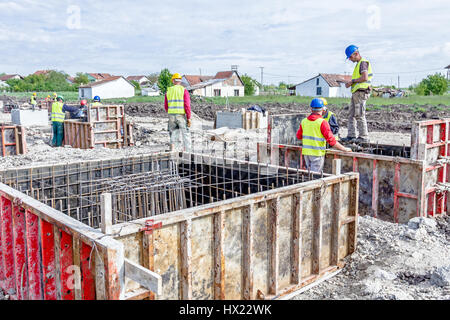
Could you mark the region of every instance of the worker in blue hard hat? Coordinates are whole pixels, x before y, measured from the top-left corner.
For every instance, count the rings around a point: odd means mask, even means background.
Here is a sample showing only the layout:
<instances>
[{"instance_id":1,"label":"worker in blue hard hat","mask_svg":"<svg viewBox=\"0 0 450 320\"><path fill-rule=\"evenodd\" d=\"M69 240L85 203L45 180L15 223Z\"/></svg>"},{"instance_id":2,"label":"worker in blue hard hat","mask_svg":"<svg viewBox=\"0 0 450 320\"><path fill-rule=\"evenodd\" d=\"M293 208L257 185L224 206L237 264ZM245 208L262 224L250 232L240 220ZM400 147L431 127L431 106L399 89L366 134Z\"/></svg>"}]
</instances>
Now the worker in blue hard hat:
<instances>
[{"instance_id":1,"label":"worker in blue hard hat","mask_svg":"<svg viewBox=\"0 0 450 320\"><path fill-rule=\"evenodd\" d=\"M102 99L98 96L95 96L93 100L94 102L90 105L93 106L100 106L102 105L101 100Z\"/></svg>"},{"instance_id":2,"label":"worker in blue hard hat","mask_svg":"<svg viewBox=\"0 0 450 320\"><path fill-rule=\"evenodd\" d=\"M361 57L358 47L351 45L346 48L345 52L348 59L356 64L352 77L352 80L346 83L347 88L351 87L352 97L349 110L348 127L348 136L340 141L345 142L355 142L359 143L364 142L364 143L369 142L369 138L366 117L366 103L370 95L372 87L371 83L373 76L372 68L371 64L368 60ZM358 126L359 137L356 137L356 129Z\"/></svg>"},{"instance_id":3,"label":"worker in blue hard hat","mask_svg":"<svg viewBox=\"0 0 450 320\"><path fill-rule=\"evenodd\" d=\"M302 155L304 158L307 169L316 172L321 172L323 168L327 142L332 147L345 152L351 152L352 150L341 145L335 138L332 132L329 124L322 116L324 104L323 100L319 98L316 98L311 101L311 113L308 117L303 119L297 133L297 139L302 140Z\"/></svg>"}]
</instances>

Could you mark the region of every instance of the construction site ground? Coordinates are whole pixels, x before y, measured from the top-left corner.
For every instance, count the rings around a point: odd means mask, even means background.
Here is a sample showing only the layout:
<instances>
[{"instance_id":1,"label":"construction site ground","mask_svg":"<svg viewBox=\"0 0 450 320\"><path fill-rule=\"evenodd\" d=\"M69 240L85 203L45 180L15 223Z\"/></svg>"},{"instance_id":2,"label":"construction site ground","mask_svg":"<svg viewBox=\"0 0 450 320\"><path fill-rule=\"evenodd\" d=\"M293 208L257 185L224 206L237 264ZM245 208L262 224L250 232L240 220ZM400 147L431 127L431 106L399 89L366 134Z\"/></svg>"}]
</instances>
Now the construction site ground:
<instances>
[{"instance_id":1,"label":"construction site ground","mask_svg":"<svg viewBox=\"0 0 450 320\"><path fill-rule=\"evenodd\" d=\"M313 299L429 299L450 300L450 217L433 219L415 218L407 225L395 224L368 217L360 217L358 227L358 242L357 251L348 259L344 268L339 274L290 299L300 300ZM161 104L134 103L126 106L127 119L134 123L135 146L122 149L109 149L103 148L88 150L77 149L70 147L52 148L49 143L52 136L51 127L27 127L28 154L0 158L0 169L49 164L139 155L168 150L169 144L169 134L167 130L167 116ZM412 121L436 118L450 117L450 107L392 105L388 107L378 107L372 110L369 105L367 116L371 142L383 144L410 145L410 130ZM213 129L215 112L224 110L223 106L193 102L193 114L192 134L203 139L213 136L219 136L225 140L233 141L248 137L254 151L256 143L266 141L266 129L245 130L241 129ZM268 104L262 106L272 114L308 112L308 106L288 104ZM331 104L330 109L337 114L341 127L340 135L346 137L346 131L348 108L334 108ZM0 122L6 123L11 121L11 114L0 112ZM243 105L228 106L228 111L240 111ZM256 152L249 155L251 160L256 160ZM0 291L0 299L6 298Z\"/></svg>"}]
</instances>

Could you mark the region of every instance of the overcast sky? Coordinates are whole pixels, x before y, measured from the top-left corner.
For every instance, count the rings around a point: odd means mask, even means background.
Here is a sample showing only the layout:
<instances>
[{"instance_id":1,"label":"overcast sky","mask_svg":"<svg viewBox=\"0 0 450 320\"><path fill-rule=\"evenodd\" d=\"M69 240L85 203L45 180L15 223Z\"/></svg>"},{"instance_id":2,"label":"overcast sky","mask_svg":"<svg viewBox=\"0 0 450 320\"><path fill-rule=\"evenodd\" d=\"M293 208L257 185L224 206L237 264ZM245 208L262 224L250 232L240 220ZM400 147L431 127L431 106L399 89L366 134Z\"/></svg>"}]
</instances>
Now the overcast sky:
<instances>
[{"instance_id":1,"label":"overcast sky","mask_svg":"<svg viewBox=\"0 0 450 320\"><path fill-rule=\"evenodd\" d=\"M239 65L239 73L246 73L260 80L260 66L264 66L264 84L282 81L297 83L321 73L352 73L353 64L345 60L344 48L351 43L359 46L361 54L372 62L376 84L397 84L398 73L403 87L433 72L444 72L444 67L450 64L450 0L388 0L366 1L345 0L335 1L242 0L206 1L201 0L179 1L141 1L97 0L48 0L44 1L24 0L6 1L0 0L0 72L28 75L39 69L58 69L73 75L77 72L103 72L126 76L157 72L166 66L172 72L189 74L214 74L218 71L229 70L231 65Z\"/></svg>"}]
</instances>

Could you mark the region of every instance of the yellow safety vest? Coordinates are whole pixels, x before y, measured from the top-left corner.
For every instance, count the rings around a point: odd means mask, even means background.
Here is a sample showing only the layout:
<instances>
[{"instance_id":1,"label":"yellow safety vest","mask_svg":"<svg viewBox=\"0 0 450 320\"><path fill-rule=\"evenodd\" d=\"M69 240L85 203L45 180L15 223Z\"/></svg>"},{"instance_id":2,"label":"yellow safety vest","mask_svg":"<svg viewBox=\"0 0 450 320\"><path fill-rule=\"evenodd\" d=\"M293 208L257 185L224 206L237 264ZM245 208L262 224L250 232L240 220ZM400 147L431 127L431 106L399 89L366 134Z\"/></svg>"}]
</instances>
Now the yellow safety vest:
<instances>
[{"instance_id":1,"label":"yellow safety vest","mask_svg":"<svg viewBox=\"0 0 450 320\"><path fill-rule=\"evenodd\" d=\"M366 89L370 87L371 85L371 81L373 77L373 74L371 65L369 61L365 59L361 59L356 65L352 76L352 80L357 79L361 77L360 68L361 63L363 62L367 62L368 64L368 80L365 82L352 84L352 88L351 92L353 93L357 91L359 89Z\"/></svg>"},{"instance_id":2,"label":"yellow safety vest","mask_svg":"<svg viewBox=\"0 0 450 320\"><path fill-rule=\"evenodd\" d=\"M176 86L169 87L167 91L168 110L168 114L185 114L184 103L184 93L185 89L183 86L179 85L174 85Z\"/></svg>"},{"instance_id":3,"label":"yellow safety vest","mask_svg":"<svg viewBox=\"0 0 450 320\"><path fill-rule=\"evenodd\" d=\"M65 116L65 112L64 114L62 110L63 108L63 103L59 102L55 102L52 104L51 121L54 122L64 122Z\"/></svg>"},{"instance_id":4,"label":"yellow safety vest","mask_svg":"<svg viewBox=\"0 0 450 320\"><path fill-rule=\"evenodd\" d=\"M329 121L332 115L333 117L334 113L332 113L332 112L328 110L327 113L327 117L324 118L324 120L326 120L329 124ZM339 140L339 137L335 135L334 136L337 141Z\"/></svg>"},{"instance_id":5,"label":"yellow safety vest","mask_svg":"<svg viewBox=\"0 0 450 320\"><path fill-rule=\"evenodd\" d=\"M326 140L321 132L321 128L322 122L326 120L322 118L315 119L315 121L311 121L306 118L304 118L301 123L302 129L302 155L320 156L324 156L326 152Z\"/></svg>"},{"instance_id":6,"label":"yellow safety vest","mask_svg":"<svg viewBox=\"0 0 450 320\"><path fill-rule=\"evenodd\" d=\"M31 103L32 105L36 104L36 98L33 96L31 96Z\"/></svg>"},{"instance_id":7,"label":"yellow safety vest","mask_svg":"<svg viewBox=\"0 0 450 320\"><path fill-rule=\"evenodd\" d=\"M94 107L98 106L102 106L102 103L98 102L95 102L90 105Z\"/></svg>"}]
</instances>

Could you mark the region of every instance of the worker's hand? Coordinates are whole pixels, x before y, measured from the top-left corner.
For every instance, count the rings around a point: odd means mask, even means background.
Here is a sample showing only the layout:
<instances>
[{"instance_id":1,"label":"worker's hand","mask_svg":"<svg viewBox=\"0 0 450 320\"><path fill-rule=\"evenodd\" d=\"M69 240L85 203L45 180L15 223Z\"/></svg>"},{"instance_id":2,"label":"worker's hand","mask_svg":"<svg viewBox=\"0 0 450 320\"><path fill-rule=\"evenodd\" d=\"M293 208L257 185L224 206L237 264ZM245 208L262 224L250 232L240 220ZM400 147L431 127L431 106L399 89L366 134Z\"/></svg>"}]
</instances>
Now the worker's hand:
<instances>
[{"instance_id":1,"label":"worker's hand","mask_svg":"<svg viewBox=\"0 0 450 320\"><path fill-rule=\"evenodd\" d=\"M345 147L345 152L352 152L352 149L350 148Z\"/></svg>"},{"instance_id":2,"label":"worker's hand","mask_svg":"<svg viewBox=\"0 0 450 320\"><path fill-rule=\"evenodd\" d=\"M191 126L191 119L187 119L187 127L190 128Z\"/></svg>"},{"instance_id":3,"label":"worker's hand","mask_svg":"<svg viewBox=\"0 0 450 320\"><path fill-rule=\"evenodd\" d=\"M351 87L353 83L352 82L351 80L349 83L348 81L345 85L347 89L348 88Z\"/></svg>"}]
</instances>

